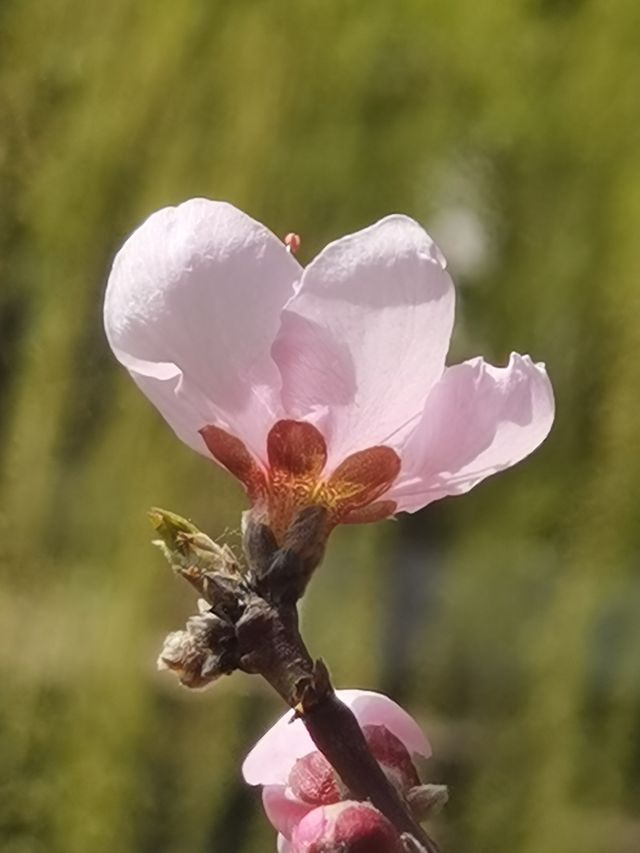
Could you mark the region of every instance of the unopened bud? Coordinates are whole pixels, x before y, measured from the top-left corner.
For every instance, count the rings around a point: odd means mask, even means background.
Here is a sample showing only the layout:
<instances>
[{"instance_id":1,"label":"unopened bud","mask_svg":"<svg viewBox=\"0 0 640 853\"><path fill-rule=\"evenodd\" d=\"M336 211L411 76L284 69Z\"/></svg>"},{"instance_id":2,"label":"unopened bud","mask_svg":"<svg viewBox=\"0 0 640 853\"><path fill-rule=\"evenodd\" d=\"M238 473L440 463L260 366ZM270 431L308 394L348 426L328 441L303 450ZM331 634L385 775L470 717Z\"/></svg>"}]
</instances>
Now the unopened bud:
<instances>
[{"instance_id":1,"label":"unopened bud","mask_svg":"<svg viewBox=\"0 0 640 853\"><path fill-rule=\"evenodd\" d=\"M444 807L448 801L448 786L432 784L425 784L413 787L406 794L406 801L413 815L419 823L439 813Z\"/></svg>"},{"instance_id":2,"label":"unopened bud","mask_svg":"<svg viewBox=\"0 0 640 853\"><path fill-rule=\"evenodd\" d=\"M322 806L312 810L294 828L291 841L292 853L404 853L404 847L400 835L389 821L368 802L345 801L332 805Z\"/></svg>"},{"instance_id":3,"label":"unopened bud","mask_svg":"<svg viewBox=\"0 0 640 853\"><path fill-rule=\"evenodd\" d=\"M442 795L441 786L421 786L418 774L410 755L403 743L383 725L364 725L362 730L370 750L389 780L402 796L407 796L410 791L417 802L427 807L427 800L440 802ZM305 802L315 805L325 805L338 802L346 797L348 792L337 773L321 752L314 751L296 761L288 777L288 785L295 797ZM316 667L323 667L323 663L317 662Z\"/></svg>"},{"instance_id":4,"label":"unopened bud","mask_svg":"<svg viewBox=\"0 0 640 853\"><path fill-rule=\"evenodd\" d=\"M233 670L234 666L231 661L231 653L235 637L233 627L211 612L206 612L190 618L187 622L186 629L170 633L166 638L157 663L159 670L170 670L175 672L182 684L190 688L203 688L222 675Z\"/></svg>"},{"instance_id":5,"label":"unopened bud","mask_svg":"<svg viewBox=\"0 0 640 853\"><path fill-rule=\"evenodd\" d=\"M160 548L174 570L185 577L197 586L197 581L203 574L212 572L234 577L239 575L240 571L235 555L227 545L220 545L205 534L189 521L174 513L154 507L149 513L150 519L160 538L152 543Z\"/></svg>"},{"instance_id":6,"label":"unopened bud","mask_svg":"<svg viewBox=\"0 0 640 853\"><path fill-rule=\"evenodd\" d=\"M314 751L296 761L288 777L288 786L296 797L304 802L314 805L326 805L339 802L346 797L348 791L331 765L321 752Z\"/></svg>"}]
</instances>

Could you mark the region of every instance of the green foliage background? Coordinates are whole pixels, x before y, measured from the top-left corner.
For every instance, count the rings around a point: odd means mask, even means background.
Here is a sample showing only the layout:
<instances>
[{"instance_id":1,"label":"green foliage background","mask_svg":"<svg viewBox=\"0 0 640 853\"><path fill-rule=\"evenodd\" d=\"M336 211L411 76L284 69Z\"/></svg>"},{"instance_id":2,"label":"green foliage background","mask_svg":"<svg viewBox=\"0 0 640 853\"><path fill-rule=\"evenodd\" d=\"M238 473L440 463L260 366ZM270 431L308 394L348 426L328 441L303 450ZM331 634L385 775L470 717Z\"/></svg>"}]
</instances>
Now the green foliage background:
<instances>
[{"instance_id":1,"label":"green foliage background","mask_svg":"<svg viewBox=\"0 0 640 853\"><path fill-rule=\"evenodd\" d=\"M557 392L558 418L552 437L527 464L397 524L340 531L307 598L304 617L311 648L330 662L337 684L385 688L409 707L431 732L435 755L425 774L452 787L452 803L435 829L447 853L631 853L640 849L640 580L638 569L640 482L640 251L640 6L636 0L439 0L384 2L164 0L5 0L0 7L0 836L5 853L180 853L271 851L274 841L256 796L239 781L239 759L281 707L261 686L239 676L203 695L189 695L153 667L163 634L179 626L194 604L150 547L145 510L155 503L188 515L213 534L235 538L243 497L230 480L180 444L109 357L101 329L101 297L111 258L126 235L152 210L196 194L228 199L282 234L294 229L303 235L303 262L328 240L397 210L414 215L440 238L461 289L453 359L482 354L502 363L512 348L546 360Z\"/></svg>"}]
</instances>

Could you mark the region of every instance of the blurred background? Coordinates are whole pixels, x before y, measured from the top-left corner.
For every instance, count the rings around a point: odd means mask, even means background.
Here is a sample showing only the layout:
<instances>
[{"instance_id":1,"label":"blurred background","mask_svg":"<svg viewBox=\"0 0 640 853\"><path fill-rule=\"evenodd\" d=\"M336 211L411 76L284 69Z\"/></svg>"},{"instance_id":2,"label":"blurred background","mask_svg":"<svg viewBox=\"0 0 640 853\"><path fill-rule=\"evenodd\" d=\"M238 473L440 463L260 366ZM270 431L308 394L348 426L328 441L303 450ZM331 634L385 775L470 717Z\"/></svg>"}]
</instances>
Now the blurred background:
<instances>
[{"instance_id":1,"label":"blurred background","mask_svg":"<svg viewBox=\"0 0 640 853\"><path fill-rule=\"evenodd\" d=\"M112 257L128 233L154 209L197 195L229 200L280 233L300 232L303 264L329 240L398 210L418 218L442 244L460 292L452 361L479 354L503 364L512 348L546 361L557 392L558 419L550 439L529 461L470 492L395 522L338 531L305 602L304 617L310 649L328 660L338 686L381 688L406 706L428 730L435 751L424 776L451 786L452 801L433 829L446 853L634 853L640 849L640 575L638 570L640 475L640 6L636 0L431 0L286 3L282 0L110 0L5 0L0 7L0 844L5 853L256 853L273 849L274 834L261 813L258 794L241 784L239 760L283 707L258 681L237 675L204 694L190 694L154 668L161 640L193 611L193 600L149 543L148 506L170 507L236 546L243 496L232 480L181 445L111 357L101 328L101 300Z\"/></svg>"}]
</instances>

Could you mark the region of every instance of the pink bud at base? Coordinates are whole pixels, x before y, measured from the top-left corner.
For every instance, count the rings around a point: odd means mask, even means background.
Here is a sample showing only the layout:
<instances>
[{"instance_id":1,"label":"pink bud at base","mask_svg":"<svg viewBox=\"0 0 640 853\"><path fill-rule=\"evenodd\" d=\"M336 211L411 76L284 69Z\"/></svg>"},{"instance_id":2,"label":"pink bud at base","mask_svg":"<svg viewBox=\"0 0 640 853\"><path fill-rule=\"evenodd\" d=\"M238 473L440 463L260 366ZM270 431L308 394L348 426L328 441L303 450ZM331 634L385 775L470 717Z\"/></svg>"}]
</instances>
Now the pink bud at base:
<instances>
[{"instance_id":1,"label":"pink bud at base","mask_svg":"<svg viewBox=\"0 0 640 853\"><path fill-rule=\"evenodd\" d=\"M345 799L348 792L337 774L324 756L318 751L314 751L296 761L289 775L287 784L293 795L302 802L317 806L333 804ZM401 741L383 725L370 725L363 726L363 733L373 755L380 764L388 779L402 795L420 784L418 775L409 752Z\"/></svg>"},{"instance_id":2,"label":"pink bud at base","mask_svg":"<svg viewBox=\"0 0 640 853\"><path fill-rule=\"evenodd\" d=\"M288 785L294 795L303 802L318 806L331 804L340 802L346 795L346 790L338 775L321 752L315 751L296 761L289 776Z\"/></svg>"},{"instance_id":3,"label":"pink bud at base","mask_svg":"<svg viewBox=\"0 0 640 853\"><path fill-rule=\"evenodd\" d=\"M403 794L410 788L419 785L419 777L409 752L400 739L395 735L384 725L365 725L362 730L370 750L383 769L389 780Z\"/></svg>"},{"instance_id":4,"label":"pink bud at base","mask_svg":"<svg viewBox=\"0 0 640 853\"><path fill-rule=\"evenodd\" d=\"M319 807L308 813L294 829L292 837L292 853L403 853L404 847L400 836L390 822L368 802L345 801L332 805Z\"/></svg>"}]
</instances>

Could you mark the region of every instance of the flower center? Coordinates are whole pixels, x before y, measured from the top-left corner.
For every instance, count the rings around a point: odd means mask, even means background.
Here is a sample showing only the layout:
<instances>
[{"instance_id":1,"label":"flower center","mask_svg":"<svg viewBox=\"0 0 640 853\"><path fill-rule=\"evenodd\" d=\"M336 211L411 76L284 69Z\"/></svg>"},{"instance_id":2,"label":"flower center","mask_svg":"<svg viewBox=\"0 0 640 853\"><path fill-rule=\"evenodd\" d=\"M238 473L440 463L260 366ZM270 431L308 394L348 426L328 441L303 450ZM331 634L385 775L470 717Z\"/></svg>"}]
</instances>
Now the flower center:
<instances>
[{"instance_id":1,"label":"flower center","mask_svg":"<svg viewBox=\"0 0 640 853\"><path fill-rule=\"evenodd\" d=\"M328 476L323 476L327 460L326 442L317 428L305 421L279 420L269 432L267 439L268 466L266 470L256 462L240 439L217 427L209 425L200 430L207 447L216 459L244 484L253 506L263 509L276 539L280 542L296 513L307 506L322 505L329 511L329 530L337 524L372 521L387 517L395 512L396 502L377 500L389 489L400 471L400 459L394 450L385 446L376 446L351 454Z\"/></svg>"}]
</instances>

